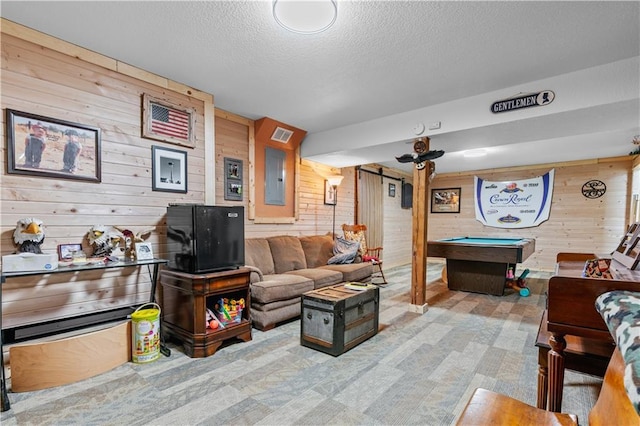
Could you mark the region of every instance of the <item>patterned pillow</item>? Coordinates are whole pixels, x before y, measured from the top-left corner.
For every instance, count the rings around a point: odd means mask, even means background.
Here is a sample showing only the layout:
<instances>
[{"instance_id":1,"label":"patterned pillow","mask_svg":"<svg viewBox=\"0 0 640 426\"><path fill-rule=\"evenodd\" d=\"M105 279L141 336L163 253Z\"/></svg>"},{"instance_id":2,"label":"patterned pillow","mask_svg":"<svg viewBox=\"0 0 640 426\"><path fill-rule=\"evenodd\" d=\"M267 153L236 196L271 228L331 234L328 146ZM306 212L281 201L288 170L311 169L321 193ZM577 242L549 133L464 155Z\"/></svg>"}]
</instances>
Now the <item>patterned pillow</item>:
<instances>
[{"instance_id":1,"label":"patterned pillow","mask_svg":"<svg viewBox=\"0 0 640 426\"><path fill-rule=\"evenodd\" d=\"M367 249L365 238L364 231L357 231L357 232L345 230L344 233L344 239L351 241L355 241L359 243L359 254L362 256L366 255Z\"/></svg>"},{"instance_id":2,"label":"patterned pillow","mask_svg":"<svg viewBox=\"0 0 640 426\"><path fill-rule=\"evenodd\" d=\"M625 362L624 382L627 393L637 413L640 414L640 346L637 342L640 338L640 293L628 291L617 290L601 294L596 300L596 308L604 320L616 342Z\"/></svg>"},{"instance_id":3,"label":"patterned pillow","mask_svg":"<svg viewBox=\"0 0 640 426\"><path fill-rule=\"evenodd\" d=\"M327 260L327 264L346 264L353 263L358 253L358 248L359 244L355 241L349 241L345 239L338 237L335 242L333 250L334 256Z\"/></svg>"}]
</instances>

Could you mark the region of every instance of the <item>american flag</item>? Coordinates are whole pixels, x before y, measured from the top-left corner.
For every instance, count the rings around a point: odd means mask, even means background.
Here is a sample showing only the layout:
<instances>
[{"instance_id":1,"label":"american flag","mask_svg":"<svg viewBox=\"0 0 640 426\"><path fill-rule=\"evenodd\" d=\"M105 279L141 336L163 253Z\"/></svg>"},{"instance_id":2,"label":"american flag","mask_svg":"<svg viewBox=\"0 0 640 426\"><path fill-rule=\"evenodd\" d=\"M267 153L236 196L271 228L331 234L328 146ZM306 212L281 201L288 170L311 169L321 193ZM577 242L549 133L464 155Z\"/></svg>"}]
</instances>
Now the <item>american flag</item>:
<instances>
[{"instance_id":1,"label":"american flag","mask_svg":"<svg viewBox=\"0 0 640 426\"><path fill-rule=\"evenodd\" d=\"M159 104L151 103L151 131L157 134L168 136L185 140L189 140L190 122L190 117L189 113L163 106Z\"/></svg>"}]
</instances>

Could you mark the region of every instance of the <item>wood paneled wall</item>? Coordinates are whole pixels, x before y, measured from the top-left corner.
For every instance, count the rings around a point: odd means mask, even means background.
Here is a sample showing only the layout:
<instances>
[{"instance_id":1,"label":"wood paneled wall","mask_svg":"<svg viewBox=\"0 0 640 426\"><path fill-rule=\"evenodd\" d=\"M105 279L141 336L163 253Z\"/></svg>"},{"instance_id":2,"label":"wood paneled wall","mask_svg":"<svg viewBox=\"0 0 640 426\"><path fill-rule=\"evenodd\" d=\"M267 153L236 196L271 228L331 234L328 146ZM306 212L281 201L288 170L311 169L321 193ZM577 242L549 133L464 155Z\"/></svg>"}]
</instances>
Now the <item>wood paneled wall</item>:
<instances>
[{"instance_id":1,"label":"wood paneled wall","mask_svg":"<svg viewBox=\"0 0 640 426\"><path fill-rule=\"evenodd\" d=\"M244 191L243 202L224 200L224 175L220 172L216 175L216 205L245 205L245 238L279 235L318 235L332 232L333 224L333 205L324 205L324 179L330 175L341 174L345 176L338 190L338 202L336 206L336 233L341 234L341 223L353 223L355 176L353 169L337 169L301 159L299 168L300 172L298 192L299 218L295 223L256 223L247 219L249 190ZM216 110L215 128L216 146L216 170L223 171L224 156L243 160L243 186L249 188L250 170L248 143L251 132L251 121L224 111Z\"/></svg>"},{"instance_id":2,"label":"wood paneled wall","mask_svg":"<svg viewBox=\"0 0 640 426\"><path fill-rule=\"evenodd\" d=\"M437 175L431 184L431 188L461 187L461 210L459 214L429 214L428 235L430 240L460 236L494 236L536 238L536 252L522 265L531 269L554 270L556 253L561 252L586 252L606 255L615 250L626 231L629 220L632 167L634 156L606 159L481 171L463 174L447 174ZM536 177L548 172L552 168L556 169L550 219L535 228L505 229L487 227L475 219L473 189L474 175L490 181L506 181ZM607 186L606 195L596 199L585 198L581 191L583 184L594 179L602 180Z\"/></svg>"},{"instance_id":3,"label":"wood paneled wall","mask_svg":"<svg viewBox=\"0 0 640 426\"><path fill-rule=\"evenodd\" d=\"M205 198L205 132L204 121L205 103L213 104L213 97L131 67L3 20L1 45L2 57L2 116L1 199L0 250L3 255L13 253L15 249L12 236L18 219L32 216L42 219L46 227L46 237L42 248L44 252L55 253L59 244L82 243L88 254L92 253L85 236L90 227L97 224L122 226L135 230L156 226L157 230L149 239L156 254L163 255L165 238L164 217L168 203L203 203ZM146 268L107 270L77 274L72 273L8 280L3 286L2 311L3 316L2 327L7 328L70 316L80 315L145 302L149 299L150 279ZM7 156L5 112L7 108L101 128L102 182L96 183L74 180L7 174ZM196 110L196 147L193 149L141 138L142 98L143 93ZM187 150L188 176L188 194L181 194L152 191L151 145Z\"/></svg>"}]
</instances>

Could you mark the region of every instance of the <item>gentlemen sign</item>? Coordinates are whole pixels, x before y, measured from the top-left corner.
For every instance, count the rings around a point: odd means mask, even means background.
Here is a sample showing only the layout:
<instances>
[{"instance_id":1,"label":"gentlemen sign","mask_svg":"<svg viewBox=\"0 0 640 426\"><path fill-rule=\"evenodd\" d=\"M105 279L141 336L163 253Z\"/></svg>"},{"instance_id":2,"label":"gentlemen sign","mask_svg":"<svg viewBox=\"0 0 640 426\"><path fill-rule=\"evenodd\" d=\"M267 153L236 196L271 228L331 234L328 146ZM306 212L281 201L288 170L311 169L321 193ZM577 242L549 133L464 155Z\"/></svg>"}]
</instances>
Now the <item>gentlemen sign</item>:
<instances>
[{"instance_id":1,"label":"gentlemen sign","mask_svg":"<svg viewBox=\"0 0 640 426\"><path fill-rule=\"evenodd\" d=\"M553 191L554 173L553 169L544 175L529 179L513 181L499 182L486 181L476 176L474 178L474 191L476 219L487 226L499 228L524 228L536 226L549 219Z\"/></svg>"},{"instance_id":2,"label":"gentlemen sign","mask_svg":"<svg viewBox=\"0 0 640 426\"><path fill-rule=\"evenodd\" d=\"M555 97L554 91L547 90L537 93L535 93L500 101L494 102L491 106L491 112L496 113L505 112L525 108L550 104Z\"/></svg>"}]
</instances>

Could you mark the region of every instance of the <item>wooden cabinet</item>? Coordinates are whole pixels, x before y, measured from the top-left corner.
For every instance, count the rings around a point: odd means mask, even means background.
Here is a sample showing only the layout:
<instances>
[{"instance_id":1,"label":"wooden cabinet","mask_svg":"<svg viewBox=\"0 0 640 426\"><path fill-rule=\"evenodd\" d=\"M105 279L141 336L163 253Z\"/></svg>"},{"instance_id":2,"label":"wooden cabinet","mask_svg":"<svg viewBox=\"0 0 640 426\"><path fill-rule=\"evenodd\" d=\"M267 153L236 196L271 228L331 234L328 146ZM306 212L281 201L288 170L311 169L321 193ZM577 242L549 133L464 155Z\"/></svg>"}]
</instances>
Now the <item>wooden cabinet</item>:
<instances>
[{"instance_id":1,"label":"wooden cabinet","mask_svg":"<svg viewBox=\"0 0 640 426\"><path fill-rule=\"evenodd\" d=\"M174 271L164 270L160 273L162 315L161 328L163 333L181 342L187 355L194 358L210 356L215 353L222 343L226 340L237 338L245 342L251 340L250 297L249 287L250 281L250 271L247 267L231 270L201 274L192 274ZM236 299L244 299L245 302L240 321L215 330L206 327L206 308L213 310L215 305L221 298Z\"/></svg>"}]
</instances>

